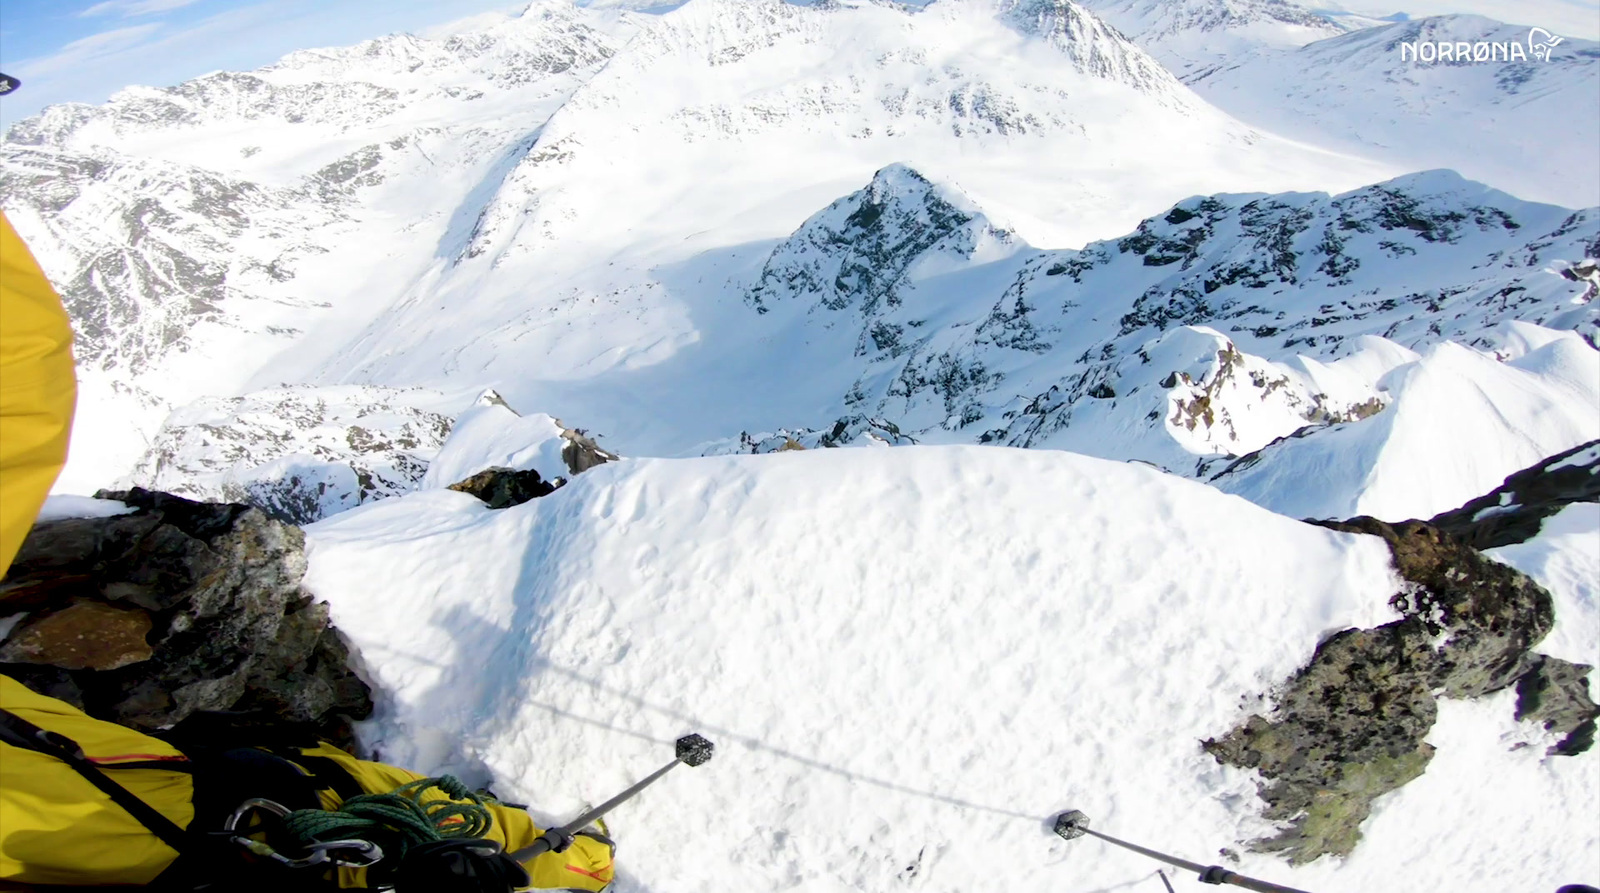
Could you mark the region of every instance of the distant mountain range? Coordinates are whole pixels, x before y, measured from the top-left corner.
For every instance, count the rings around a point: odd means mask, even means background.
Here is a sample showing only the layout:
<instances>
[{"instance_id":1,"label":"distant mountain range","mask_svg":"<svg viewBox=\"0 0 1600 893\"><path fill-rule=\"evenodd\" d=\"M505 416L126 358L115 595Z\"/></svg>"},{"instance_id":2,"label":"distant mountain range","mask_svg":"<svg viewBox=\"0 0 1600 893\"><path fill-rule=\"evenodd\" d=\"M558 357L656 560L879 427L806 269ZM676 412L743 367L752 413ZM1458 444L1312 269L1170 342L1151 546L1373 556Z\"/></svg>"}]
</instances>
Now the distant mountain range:
<instances>
[{"instance_id":1,"label":"distant mountain range","mask_svg":"<svg viewBox=\"0 0 1600 893\"><path fill-rule=\"evenodd\" d=\"M1595 47L1572 39L1547 64L1400 66L1399 40L1514 39L1516 29L1464 16L1361 28L1286 3L999 0L795 5L771 0L693 0L664 12L540 0L515 19L436 41L398 35L343 49L300 52L257 72L216 74L168 89L128 88L104 106L60 105L13 127L0 147L0 202L60 285L78 329L84 400L67 489L88 490L130 474L237 474L306 449L335 462L344 440L306 433L361 418L450 420L490 386L521 407L594 430L624 455L672 455L881 440L1009 443L1138 459L1202 478L1302 427L1358 422L1393 402L1382 376L1442 343L1506 354L1511 322L1593 338L1591 259L1600 254L1594 115L1575 114L1600 74ZM355 464L391 483L341 492L396 493L422 472L438 440L406 436ZM250 431L289 405L281 415L298 434ZM194 425L228 431L223 454ZM1396 174L1453 167L1488 187L1446 173Z\"/></svg>"}]
</instances>

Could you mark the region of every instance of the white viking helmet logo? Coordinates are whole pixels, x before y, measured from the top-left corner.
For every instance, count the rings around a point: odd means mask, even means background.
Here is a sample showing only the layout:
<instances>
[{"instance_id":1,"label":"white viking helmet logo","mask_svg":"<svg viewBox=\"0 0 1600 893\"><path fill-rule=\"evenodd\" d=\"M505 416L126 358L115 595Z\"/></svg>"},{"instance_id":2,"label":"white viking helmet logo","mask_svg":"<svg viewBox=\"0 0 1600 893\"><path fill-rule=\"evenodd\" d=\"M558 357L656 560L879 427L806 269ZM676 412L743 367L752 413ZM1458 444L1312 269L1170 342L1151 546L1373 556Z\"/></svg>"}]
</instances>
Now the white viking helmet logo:
<instances>
[{"instance_id":1,"label":"white viking helmet logo","mask_svg":"<svg viewBox=\"0 0 1600 893\"><path fill-rule=\"evenodd\" d=\"M1530 53L1536 58L1542 61L1547 61L1551 60L1553 48L1563 42L1562 38L1544 29L1538 27L1531 29L1529 36Z\"/></svg>"}]
</instances>

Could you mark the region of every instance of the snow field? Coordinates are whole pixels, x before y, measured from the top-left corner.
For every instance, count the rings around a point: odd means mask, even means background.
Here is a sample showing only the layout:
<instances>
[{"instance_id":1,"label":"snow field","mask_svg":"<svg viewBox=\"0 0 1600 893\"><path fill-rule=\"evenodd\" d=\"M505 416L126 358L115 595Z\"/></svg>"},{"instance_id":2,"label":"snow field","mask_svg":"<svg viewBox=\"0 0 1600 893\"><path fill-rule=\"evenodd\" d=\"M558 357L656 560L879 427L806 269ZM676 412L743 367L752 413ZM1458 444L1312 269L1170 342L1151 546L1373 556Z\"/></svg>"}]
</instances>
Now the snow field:
<instances>
[{"instance_id":1,"label":"snow field","mask_svg":"<svg viewBox=\"0 0 1600 893\"><path fill-rule=\"evenodd\" d=\"M1218 767L1198 746L1259 706L1254 697L1301 665L1325 633L1387 621L1395 580L1379 540L1322 531L1151 469L1052 452L962 446L620 462L588 471L551 497L495 513L467 495L432 490L350 511L309 527L311 590L332 603L336 621L362 651L383 703L365 735L387 760L490 777L507 796L532 800L545 817L568 818L669 759L674 737L700 730L721 747L711 765L677 772L617 814L624 872L618 891L984 889L1090 890L1149 882L1156 865L1089 840L1067 843L1048 835L1047 821L1068 806L1085 810L1102 830L1204 861L1263 833L1248 775ZM1249 854L1238 869L1314 890L1373 890L1407 886L1503 891L1509 878L1570 882L1594 847L1539 845L1550 857L1534 867L1495 858L1560 824L1578 824L1595 791L1593 755L1546 767L1542 744L1507 754L1500 738L1543 734L1514 726L1507 703L1500 712L1435 731L1442 755L1467 746L1472 761L1449 759L1453 786L1487 788L1509 766L1568 792L1496 814L1504 846L1477 853L1450 843L1483 816L1437 809L1439 794L1404 790L1383 801L1385 860L1368 852L1295 870Z\"/></svg>"}]
</instances>

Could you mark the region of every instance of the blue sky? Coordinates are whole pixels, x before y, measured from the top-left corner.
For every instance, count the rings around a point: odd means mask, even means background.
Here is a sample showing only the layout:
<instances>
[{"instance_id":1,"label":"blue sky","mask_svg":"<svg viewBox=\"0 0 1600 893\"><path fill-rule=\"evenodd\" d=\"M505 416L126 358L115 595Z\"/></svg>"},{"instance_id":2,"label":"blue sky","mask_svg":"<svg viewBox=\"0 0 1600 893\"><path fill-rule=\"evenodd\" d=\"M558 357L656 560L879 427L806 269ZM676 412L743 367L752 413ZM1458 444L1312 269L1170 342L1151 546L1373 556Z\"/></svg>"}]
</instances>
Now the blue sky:
<instances>
[{"instance_id":1,"label":"blue sky","mask_svg":"<svg viewBox=\"0 0 1600 893\"><path fill-rule=\"evenodd\" d=\"M305 48L346 45L397 31L419 32L484 13L517 11L527 4L516 0L0 0L0 71L23 80L23 88L0 100L0 127L34 113L46 105L62 101L102 102L119 89L130 84L171 85L217 69L248 70L270 63L289 52ZM1336 5L1370 14L1472 12L1515 23L1541 26L1568 36L1600 38L1600 0L1344 0ZM649 5L662 0L597 0L604 3ZM1308 2L1312 7L1336 4Z\"/></svg>"},{"instance_id":2,"label":"blue sky","mask_svg":"<svg viewBox=\"0 0 1600 893\"><path fill-rule=\"evenodd\" d=\"M65 101L102 102L126 84L170 85L218 69L248 70L270 63L289 52L310 47L345 45L399 31L419 31L485 12L515 12L527 4L513 0L0 0L0 71L22 80L23 88L0 100L0 121L8 124L49 104Z\"/></svg>"}]
</instances>

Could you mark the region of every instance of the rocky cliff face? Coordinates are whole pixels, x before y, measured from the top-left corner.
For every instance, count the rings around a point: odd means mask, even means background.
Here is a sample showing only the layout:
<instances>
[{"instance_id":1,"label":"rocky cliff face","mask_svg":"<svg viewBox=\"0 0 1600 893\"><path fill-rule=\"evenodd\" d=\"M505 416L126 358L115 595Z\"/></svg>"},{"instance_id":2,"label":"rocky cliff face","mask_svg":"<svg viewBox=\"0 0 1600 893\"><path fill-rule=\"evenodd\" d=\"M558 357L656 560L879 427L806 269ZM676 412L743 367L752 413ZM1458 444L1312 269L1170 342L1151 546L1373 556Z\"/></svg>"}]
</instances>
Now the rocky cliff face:
<instances>
[{"instance_id":1,"label":"rocky cliff face","mask_svg":"<svg viewBox=\"0 0 1600 893\"><path fill-rule=\"evenodd\" d=\"M349 720L365 718L373 708L368 688L353 672L350 650L329 623L328 608L300 587L306 567L302 532L245 505L204 504L138 489L101 495L126 504L132 511L114 516L47 521L34 528L0 587L0 614L16 615L0 644L0 669L35 689L73 704L95 716L143 730L169 729L207 712L230 711L266 725L289 722L313 725L329 739L350 743Z\"/></svg>"}]
</instances>

